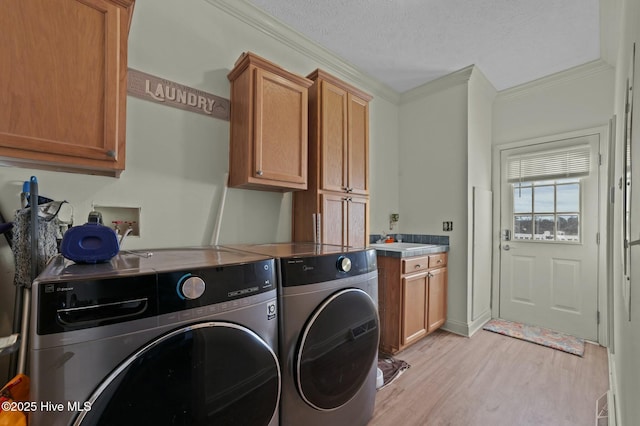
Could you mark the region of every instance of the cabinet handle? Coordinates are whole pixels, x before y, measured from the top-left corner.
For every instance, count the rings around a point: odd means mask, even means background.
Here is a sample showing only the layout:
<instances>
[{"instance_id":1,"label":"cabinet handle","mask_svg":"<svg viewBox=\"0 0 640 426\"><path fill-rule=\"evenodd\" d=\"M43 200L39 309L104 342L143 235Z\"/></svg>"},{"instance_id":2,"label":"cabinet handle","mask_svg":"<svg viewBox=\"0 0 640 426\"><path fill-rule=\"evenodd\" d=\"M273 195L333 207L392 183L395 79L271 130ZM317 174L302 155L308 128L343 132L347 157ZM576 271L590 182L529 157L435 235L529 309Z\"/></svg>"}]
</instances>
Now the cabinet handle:
<instances>
[{"instance_id":1,"label":"cabinet handle","mask_svg":"<svg viewBox=\"0 0 640 426\"><path fill-rule=\"evenodd\" d=\"M263 175L263 171L261 170L259 170L255 173L259 176L262 176Z\"/></svg>"},{"instance_id":2,"label":"cabinet handle","mask_svg":"<svg viewBox=\"0 0 640 426\"><path fill-rule=\"evenodd\" d=\"M427 277L430 278L434 277L434 275L430 272L428 272Z\"/></svg>"},{"instance_id":3,"label":"cabinet handle","mask_svg":"<svg viewBox=\"0 0 640 426\"><path fill-rule=\"evenodd\" d=\"M416 264L414 268L416 269L420 269L422 266L420 264Z\"/></svg>"},{"instance_id":4,"label":"cabinet handle","mask_svg":"<svg viewBox=\"0 0 640 426\"><path fill-rule=\"evenodd\" d=\"M107 157L114 158L116 157L116 154L114 150L108 150L106 153Z\"/></svg>"},{"instance_id":5,"label":"cabinet handle","mask_svg":"<svg viewBox=\"0 0 640 426\"><path fill-rule=\"evenodd\" d=\"M442 259L438 259L437 262L438 264L442 263Z\"/></svg>"}]
</instances>

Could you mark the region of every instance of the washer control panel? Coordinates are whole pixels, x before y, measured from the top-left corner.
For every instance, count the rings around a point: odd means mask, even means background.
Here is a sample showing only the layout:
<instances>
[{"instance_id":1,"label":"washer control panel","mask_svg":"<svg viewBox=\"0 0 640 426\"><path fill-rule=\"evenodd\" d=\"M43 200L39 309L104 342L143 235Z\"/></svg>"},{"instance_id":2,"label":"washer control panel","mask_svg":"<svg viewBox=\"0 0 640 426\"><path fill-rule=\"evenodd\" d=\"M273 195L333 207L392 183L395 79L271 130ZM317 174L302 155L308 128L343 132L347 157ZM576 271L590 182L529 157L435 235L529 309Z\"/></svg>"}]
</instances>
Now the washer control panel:
<instances>
[{"instance_id":1,"label":"washer control panel","mask_svg":"<svg viewBox=\"0 0 640 426\"><path fill-rule=\"evenodd\" d=\"M165 272L158 274L158 297L160 314L167 313L233 301L276 289L275 263L273 259L262 261L213 267L201 268L171 272Z\"/></svg>"},{"instance_id":2,"label":"washer control panel","mask_svg":"<svg viewBox=\"0 0 640 426\"><path fill-rule=\"evenodd\" d=\"M194 300L200 297L205 293L206 285L203 279L197 276L193 276L190 274L186 274L179 280L177 290L178 296L184 299Z\"/></svg>"}]
</instances>

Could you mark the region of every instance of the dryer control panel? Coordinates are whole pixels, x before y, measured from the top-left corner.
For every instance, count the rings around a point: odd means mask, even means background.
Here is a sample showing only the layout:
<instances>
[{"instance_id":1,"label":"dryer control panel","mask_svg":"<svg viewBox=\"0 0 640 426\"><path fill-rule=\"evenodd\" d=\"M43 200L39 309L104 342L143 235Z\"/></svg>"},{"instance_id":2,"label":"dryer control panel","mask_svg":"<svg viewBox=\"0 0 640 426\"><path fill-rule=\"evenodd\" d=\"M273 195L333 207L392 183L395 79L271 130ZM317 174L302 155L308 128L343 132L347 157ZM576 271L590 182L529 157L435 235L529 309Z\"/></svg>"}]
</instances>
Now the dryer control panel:
<instances>
[{"instance_id":1,"label":"dryer control panel","mask_svg":"<svg viewBox=\"0 0 640 426\"><path fill-rule=\"evenodd\" d=\"M366 274L377 270L376 252L373 248L367 250L348 252L337 254L331 254L280 258L281 278L282 287L288 287L304 285L329 281Z\"/></svg>"}]
</instances>

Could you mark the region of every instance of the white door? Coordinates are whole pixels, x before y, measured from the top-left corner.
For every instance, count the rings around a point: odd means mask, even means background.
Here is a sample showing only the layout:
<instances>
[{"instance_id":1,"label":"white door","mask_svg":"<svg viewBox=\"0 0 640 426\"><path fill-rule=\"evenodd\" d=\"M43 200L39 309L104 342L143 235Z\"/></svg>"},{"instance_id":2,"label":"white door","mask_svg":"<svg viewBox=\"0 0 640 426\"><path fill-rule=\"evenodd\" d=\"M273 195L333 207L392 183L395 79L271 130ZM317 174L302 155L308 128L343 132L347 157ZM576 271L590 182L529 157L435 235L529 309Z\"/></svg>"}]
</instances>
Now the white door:
<instances>
[{"instance_id":1,"label":"white door","mask_svg":"<svg viewBox=\"0 0 640 426\"><path fill-rule=\"evenodd\" d=\"M545 327L597 342L598 332L597 306L598 284L598 226L599 134L509 149L501 151L501 239L499 316L504 319Z\"/></svg>"}]
</instances>

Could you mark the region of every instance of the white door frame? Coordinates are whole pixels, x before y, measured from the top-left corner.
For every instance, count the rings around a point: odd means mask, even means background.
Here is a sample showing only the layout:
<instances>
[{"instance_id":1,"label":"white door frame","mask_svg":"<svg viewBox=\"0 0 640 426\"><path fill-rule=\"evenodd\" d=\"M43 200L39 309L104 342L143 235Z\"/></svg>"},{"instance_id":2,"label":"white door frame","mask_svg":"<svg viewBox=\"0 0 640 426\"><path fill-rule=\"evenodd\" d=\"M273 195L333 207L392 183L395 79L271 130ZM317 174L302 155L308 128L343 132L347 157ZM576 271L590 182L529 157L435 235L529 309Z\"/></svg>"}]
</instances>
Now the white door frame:
<instances>
[{"instance_id":1,"label":"white door frame","mask_svg":"<svg viewBox=\"0 0 640 426\"><path fill-rule=\"evenodd\" d=\"M599 221L600 243L598 247L598 308L600 320L598 327L598 344L608 347L609 335L608 322L609 318L607 302L609 298L607 282L607 242L609 238L607 223L608 196L609 138L609 132L607 124L602 126L529 139L497 145L493 146L492 172L493 203L493 251L492 306L491 310L493 318L499 318L500 274L500 265L501 257L500 242L501 188L501 151L530 145L595 134L599 135L601 160L600 164L598 189Z\"/></svg>"}]
</instances>

